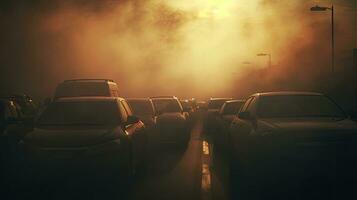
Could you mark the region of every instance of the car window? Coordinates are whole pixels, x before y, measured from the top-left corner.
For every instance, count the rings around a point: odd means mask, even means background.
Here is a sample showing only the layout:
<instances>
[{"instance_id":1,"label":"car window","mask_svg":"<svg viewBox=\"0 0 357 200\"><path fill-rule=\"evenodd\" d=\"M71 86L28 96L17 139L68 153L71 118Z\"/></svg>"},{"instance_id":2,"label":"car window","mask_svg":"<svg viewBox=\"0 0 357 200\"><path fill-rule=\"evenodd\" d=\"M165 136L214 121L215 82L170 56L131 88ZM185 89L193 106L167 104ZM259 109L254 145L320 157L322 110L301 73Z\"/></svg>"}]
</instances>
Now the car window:
<instances>
[{"instance_id":1,"label":"car window","mask_svg":"<svg viewBox=\"0 0 357 200\"><path fill-rule=\"evenodd\" d=\"M126 110L125 109L124 104L123 106L122 101L118 101L119 110L120 112L123 123L126 123L127 122L128 114Z\"/></svg>"},{"instance_id":2,"label":"car window","mask_svg":"<svg viewBox=\"0 0 357 200\"><path fill-rule=\"evenodd\" d=\"M106 125L117 125L121 122L116 104L114 101L82 101L74 102L55 102L49 105L40 116L38 121L38 125Z\"/></svg>"},{"instance_id":3,"label":"car window","mask_svg":"<svg viewBox=\"0 0 357 200\"><path fill-rule=\"evenodd\" d=\"M223 114L226 115L233 115L237 114L239 110L243 103L244 102L229 102L231 103L226 103L223 110Z\"/></svg>"},{"instance_id":4,"label":"car window","mask_svg":"<svg viewBox=\"0 0 357 200\"><path fill-rule=\"evenodd\" d=\"M182 108L178 101L175 99L153 99L153 101L155 108L158 112L166 113L177 112L182 112Z\"/></svg>"},{"instance_id":5,"label":"car window","mask_svg":"<svg viewBox=\"0 0 357 200\"><path fill-rule=\"evenodd\" d=\"M257 98L256 97L252 97L249 104L247 106L245 111L247 111L252 112L253 108L255 105L256 100Z\"/></svg>"},{"instance_id":6,"label":"car window","mask_svg":"<svg viewBox=\"0 0 357 200\"><path fill-rule=\"evenodd\" d=\"M279 96L269 96L261 97L258 107L257 112L258 117L267 118L278 118L301 117L336 117L338 118L343 117L344 119L345 115L344 112L331 100L325 96L313 95L283 95Z\"/></svg>"},{"instance_id":7,"label":"car window","mask_svg":"<svg viewBox=\"0 0 357 200\"><path fill-rule=\"evenodd\" d=\"M121 101L128 115L129 116L133 115L132 112L131 108L128 103L124 100L122 101Z\"/></svg>"},{"instance_id":8,"label":"car window","mask_svg":"<svg viewBox=\"0 0 357 200\"><path fill-rule=\"evenodd\" d=\"M154 111L151 102L148 100L128 100L129 103L134 114L137 115L154 115Z\"/></svg>"},{"instance_id":9,"label":"car window","mask_svg":"<svg viewBox=\"0 0 357 200\"><path fill-rule=\"evenodd\" d=\"M244 112L248 109L247 108L252 100L254 98L252 97L248 98L248 99L239 112Z\"/></svg>"}]
</instances>

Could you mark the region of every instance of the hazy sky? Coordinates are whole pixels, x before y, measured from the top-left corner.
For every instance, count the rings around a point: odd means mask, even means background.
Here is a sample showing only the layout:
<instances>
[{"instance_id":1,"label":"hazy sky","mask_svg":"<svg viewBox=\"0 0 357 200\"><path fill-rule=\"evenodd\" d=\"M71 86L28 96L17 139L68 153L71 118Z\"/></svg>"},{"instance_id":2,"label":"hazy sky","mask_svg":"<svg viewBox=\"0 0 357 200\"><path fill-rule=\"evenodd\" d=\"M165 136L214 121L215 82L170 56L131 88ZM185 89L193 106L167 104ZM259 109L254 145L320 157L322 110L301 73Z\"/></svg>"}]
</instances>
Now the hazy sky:
<instances>
[{"instance_id":1,"label":"hazy sky","mask_svg":"<svg viewBox=\"0 0 357 200\"><path fill-rule=\"evenodd\" d=\"M56 84L64 79L79 78L110 78L118 81L122 96L145 96L167 94L185 97L204 97L222 95L231 96L247 85L247 82L241 83L236 80L255 70L269 74L269 83L281 77L299 76L303 81L307 77L314 78L326 72L330 62L330 12L313 13L308 10L313 5L329 6L334 2L336 21L336 63L339 71L352 63L352 49L357 47L357 0L337 0L333 1L321 0L180 0L129 0L121 1L107 0L89 1L81 0L59 1L34 0L32 1L2 1L0 13L1 36L0 47L0 76L2 93L17 92L26 92L38 97L51 95ZM274 70L264 70L267 65L267 57L257 57L256 53L271 53Z\"/></svg>"}]
</instances>

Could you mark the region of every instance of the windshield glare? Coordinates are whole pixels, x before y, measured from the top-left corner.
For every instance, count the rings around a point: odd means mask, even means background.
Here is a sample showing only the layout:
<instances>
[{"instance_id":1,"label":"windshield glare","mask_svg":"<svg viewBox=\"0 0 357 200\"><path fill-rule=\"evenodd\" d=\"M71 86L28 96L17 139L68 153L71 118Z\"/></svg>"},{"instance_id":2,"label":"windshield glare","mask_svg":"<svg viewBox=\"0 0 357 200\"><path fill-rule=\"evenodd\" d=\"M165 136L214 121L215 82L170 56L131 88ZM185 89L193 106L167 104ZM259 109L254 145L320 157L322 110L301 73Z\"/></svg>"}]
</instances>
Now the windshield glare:
<instances>
[{"instance_id":1,"label":"windshield glare","mask_svg":"<svg viewBox=\"0 0 357 200\"><path fill-rule=\"evenodd\" d=\"M117 104L115 102L103 101L95 101L91 102L56 102L50 105L43 113L39 118L37 124L40 125L114 125L120 123L120 118L118 112Z\"/></svg>"},{"instance_id":2,"label":"windshield glare","mask_svg":"<svg viewBox=\"0 0 357 200\"><path fill-rule=\"evenodd\" d=\"M324 96L312 95L289 95L285 96L264 96L260 98L257 110L257 116L263 118L279 118L302 117L329 117L344 118L345 116L344 112L332 101L328 98Z\"/></svg>"},{"instance_id":3,"label":"windshield glare","mask_svg":"<svg viewBox=\"0 0 357 200\"><path fill-rule=\"evenodd\" d=\"M153 107L152 106L149 100L128 100L129 103L131 107L134 114L137 115L153 115L154 113Z\"/></svg>"},{"instance_id":4,"label":"windshield glare","mask_svg":"<svg viewBox=\"0 0 357 200\"><path fill-rule=\"evenodd\" d=\"M178 112L182 112L182 108L178 101L174 99L153 99L153 101L155 108L158 112L167 113Z\"/></svg>"}]
</instances>

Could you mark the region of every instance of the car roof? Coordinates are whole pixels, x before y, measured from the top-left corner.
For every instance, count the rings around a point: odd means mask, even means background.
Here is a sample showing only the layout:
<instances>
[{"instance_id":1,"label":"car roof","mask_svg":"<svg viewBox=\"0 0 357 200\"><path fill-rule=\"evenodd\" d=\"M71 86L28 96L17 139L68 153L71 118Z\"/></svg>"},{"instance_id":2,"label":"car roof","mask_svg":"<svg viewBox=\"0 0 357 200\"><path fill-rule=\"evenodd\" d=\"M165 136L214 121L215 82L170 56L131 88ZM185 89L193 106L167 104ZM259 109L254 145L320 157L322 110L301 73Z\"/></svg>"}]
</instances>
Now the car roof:
<instances>
[{"instance_id":1,"label":"car roof","mask_svg":"<svg viewBox=\"0 0 357 200\"><path fill-rule=\"evenodd\" d=\"M115 83L113 80L109 79L71 79L70 80L66 80L62 81L65 83L72 82L111 82Z\"/></svg>"},{"instance_id":2,"label":"car roof","mask_svg":"<svg viewBox=\"0 0 357 200\"><path fill-rule=\"evenodd\" d=\"M73 102L84 101L82 102L89 101L114 101L118 99L120 100L124 100L123 98L117 97L107 97L97 96L95 97L64 97L56 99L55 102Z\"/></svg>"},{"instance_id":3,"label":"car roof","mask_svg":"<svg viewBox=\"0 0 357 200\"><path fill-rule=\"evenodd\" d=\"M172 98L177 99L177 97L175 96L167 95L163 95L165 96L153 96L149 98L152 99L174 99Z\"/></svg>"},{"instance_id":4,"label":"car roof","mask_svg":"<svg viewBox=\"0 0 357 200\"><path fill-rule=\"evenodd\" d=\"M225 102L226 103L238 103L236 102L240 103L244 103L246 101L244 100L230 100Z\"/></svg>"},{"instance_id":5,"label":"car roof","mask_svg":"<svg viewBox=\"0 0 357 200\"><path fill-rule=\"evenodd\" d=\"M323 94L315 92L296 91L281 91L277 92L270 92L256 93L250 96L282 96L293 95L291 96L296 95L301 95L318 96L322 96Z\"/></svg>"},{"instance_id":6,"label":"car roof","mask_svg":"<svg viewBox=\"0 0 357 200\"><path fill-rule=\"evenodd\" d=\"M222 100L231 100L234 98L228 97L224 98L210 98L209 101Z\"/></svg>"},{"instance_id":7,"label":"car roof","mask_svg":"<svg viewBox=\"0 0 357 200\"><path fill-rule=\"evenodd\" d=\"M131 101L149 101L152 99L148 98L126 98L126 100Z\"/></svg>"}]
</instances>

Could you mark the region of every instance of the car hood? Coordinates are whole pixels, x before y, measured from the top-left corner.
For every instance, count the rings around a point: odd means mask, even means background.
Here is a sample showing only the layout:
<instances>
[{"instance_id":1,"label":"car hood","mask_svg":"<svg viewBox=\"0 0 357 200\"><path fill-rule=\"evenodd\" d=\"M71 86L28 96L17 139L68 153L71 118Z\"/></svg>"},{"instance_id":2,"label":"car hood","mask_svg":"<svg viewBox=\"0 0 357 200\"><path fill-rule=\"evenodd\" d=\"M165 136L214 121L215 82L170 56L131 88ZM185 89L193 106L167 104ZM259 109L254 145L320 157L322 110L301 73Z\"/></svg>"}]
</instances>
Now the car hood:
<instances>
[{"instance_id":1,"label":"car hood","mask_svg":"<svg viewBox=\"0 0 357 200\"><path fill-rule=\"evenodd\" d=\"M265 129L284 132L287 131L334 131L338 130L351 131L357 131L357 123L351 120L347 119L342 120L332 119L266 119L262 120L258 120L257 126L261 129Z\"/></svg>"},{"instance_id":2,"label":"car hood","mask_svg":"<svg viewBox=\"0 0 357 200\"><path fill-rule=\"evenodd\" d=\"M32 145L40 147L77 147L93 145L105 142L116 138L119 136L117 128L113 129L104 129L74 128L53 127L51 128L36 128L31 132L24 138L24 142L29 145Z\"/></svg>"}]
</instances>

